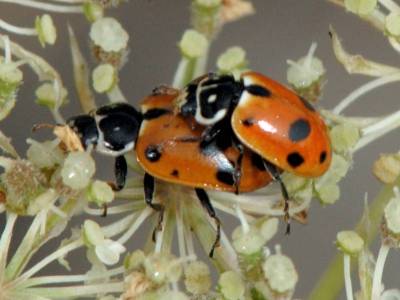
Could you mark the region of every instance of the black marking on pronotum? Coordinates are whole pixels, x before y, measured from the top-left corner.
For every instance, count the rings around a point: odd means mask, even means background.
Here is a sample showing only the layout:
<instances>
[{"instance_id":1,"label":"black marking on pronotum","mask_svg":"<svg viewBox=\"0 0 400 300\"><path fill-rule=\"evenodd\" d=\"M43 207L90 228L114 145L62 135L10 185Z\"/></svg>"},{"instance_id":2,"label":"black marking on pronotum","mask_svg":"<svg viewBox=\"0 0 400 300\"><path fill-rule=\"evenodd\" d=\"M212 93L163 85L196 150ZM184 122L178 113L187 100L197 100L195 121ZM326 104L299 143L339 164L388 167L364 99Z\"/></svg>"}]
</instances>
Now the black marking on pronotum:
<instances>
[{"instance_id":1,"label":"black marking on pronotum","mask_svg":"<svg viewBox=\"0 0 400 300\"><path fill-rule=\"evenodd\" d=\"M175 177L179 177L179 171L176 169L174 169L171 173L171 175Z\"/></svg>"},{"instance_id":2,"label":"black marking on pronotum","mask_svg":"<svg viewBox=\"0 0 400 300\"><path fill-rule=\"evenodd\" d=\"M319 160L321 164L325 161L327 156L327 152L326 151L322 151L320 154L320 156Z\"/></svg>"},{"instance_id":3,"label":"black marking on pronotum","mask_svg":"<svg viewBox=\"0 0 400 300\"><path fill-rule=\"evenodd\" d=\"M310 125L308 121L304 119L298 119L290 125L289 132L289 137L292 142L297 142L301 141L305 139L309 136L311 130Z\"/></svg>"},{"instance_id":4,"label":"black marking on pronotum","mask_svg":"<svg viewBox=\"0 0 400 300\"><path fill-rule=\"evenodd\" d=\"M302 157L300 153L296 152L291 152L287 157L287 161L292 168L296 168L300 166L304 162L304 158Z\"/></svg>"},{"instance_id":5,"label":"black marking on pronotum","mask_svg":"<svg viewBox=\"0 0 400 300\"><path fill-rule=\"evenodd\" d=\"M160 147L156 145L150 145L146 148L145 153L145 155L148 161L149 160L151 162L156 162L160 159L161 155Z\"/></svg>"},{"instance_id":6,"label":"black marking on pronotum","mask_svg":"<svg viewBox=\"0 0 400 300\"><path fill-rule=\"evenodd\" d=\"M251 85L245 86L245 90L251 94L255 96L266 97L270 97L272 93L271 92L271 91L262 86L254 84L255 85Z\"/></svg>"},{"instance_id":7,"label":"black marking on pronotum","mask_svg":"<svg viewBox=\"0 0 400 300\"><path fill-rule=\"evenodd\" d=\"M234 174L233 172L225 170L218 170L216 174L216 177L219 181L224 183L228 185L234 185L235 181Z\"/></svg>"},{"instance_id":8,"label":"black marking on pronotum","mask_svg":"<svg viewBox=\"0 0 400 300\"><path fill-rule=\"evenodd\" d=\"M143 114L143 118L146 120L149 120L157 118L163 115L171 113L171 111L166 109L156 108L152 108L154 109L150 109Z\"/></svg>"},{"instance_id":9,"label":"black marking on pronotum","mask_svg":"<svg viewBox=\"0 0 400 300\"><path fill-rule=\"evenodd\" d=\"M242 125L246 127L250 127L250 126L254 125L255 121L253 118L246 118L248 119L241 120Z\"/></svg>"},{"instance_id":10,"label":"black marking on pronotum","mask_svg":"<svg viewBox=\"0 0 400 300\"><path fill-rule=\"evenodd\" d=\"M303 98L304 97L299 96L299 98L304 105L307 109L314 112L316 111L312 104L310 102Z\"/></svg>"}]
</instances>

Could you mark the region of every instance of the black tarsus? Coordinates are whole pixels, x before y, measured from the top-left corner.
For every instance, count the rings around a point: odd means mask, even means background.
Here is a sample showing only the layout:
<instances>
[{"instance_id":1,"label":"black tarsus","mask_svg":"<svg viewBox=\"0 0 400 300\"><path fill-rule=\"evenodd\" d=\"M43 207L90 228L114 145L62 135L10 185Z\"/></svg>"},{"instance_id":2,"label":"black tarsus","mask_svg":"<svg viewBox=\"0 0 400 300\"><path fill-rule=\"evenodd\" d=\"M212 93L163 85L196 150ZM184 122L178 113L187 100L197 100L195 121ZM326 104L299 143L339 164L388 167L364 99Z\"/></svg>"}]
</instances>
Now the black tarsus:
<instances>
[{"instance_id":1,"label":"black tarsus","mask_svg":"<svg viewBox=\"0 0 400 300\"><path fill-rule=\"evenodd\" d=\"M121 190L124 188L127 174L127 163L125 157L122 155L118 156L115 159L114 171L116 180L116 185L117 191Z\"/></svg>"},{"instance_id":2,"label":"black tarsus","mask_svg":"<svg viewBox=\"0 0 400 300\"><path fill-rule=\"evenodd\" d=\"M147 173L145 173L144 178L144 192L146 204L152 208L156 211L159 212L159 216L157 225L153 231L152 238L155 242L156 232L162 230L162 225L164 213L164 206L160 204L155 203L151 202L153 201L154 189L154 177Z\"/></svg>"},{"instance_id":3,"label":"black tarsus","mask_svg":"<svg viewBox=\"0 0 400 300\"><path fill-rule=\"evenodd\" d=\"M281 190L284 200L284 219L287 225L286 228L286 234L290 234L290 225L289 204L289 195L285 185L282 180L280 176L280 173L276 166L275 166L269 162L263 159L263 161L265 168L270 174L274 180L278 182L280 184Z\"/></svg>"},{"instance_id":4,"label":"black tarsus","mask_svg":"<svg viewBox=\"0 0 400 300\"><path fill-rule=\"evenodd\" d=\"M221 228L221 222L219 218L218 218L214 209L211 203L207 194L204 189L196 188L195 187L195 191L197 196L200 201L201 205L206 209L209 216L215 220L217 227L217 231L215 240L209 253L209 257L211 258L213 257L215 248L219 246L220 242Z\"/></svg>"}]
</instances>

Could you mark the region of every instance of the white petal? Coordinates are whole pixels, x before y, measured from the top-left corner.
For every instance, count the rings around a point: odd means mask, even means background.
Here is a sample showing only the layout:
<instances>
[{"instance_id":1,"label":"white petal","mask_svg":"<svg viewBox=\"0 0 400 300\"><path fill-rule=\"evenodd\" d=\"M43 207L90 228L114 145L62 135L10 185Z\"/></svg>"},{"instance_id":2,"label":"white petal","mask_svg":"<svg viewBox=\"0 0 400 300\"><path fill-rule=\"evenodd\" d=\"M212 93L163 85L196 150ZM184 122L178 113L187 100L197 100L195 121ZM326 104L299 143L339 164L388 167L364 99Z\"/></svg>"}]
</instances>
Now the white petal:
<instances>
[{"instance_id":1,"label":"white petal","mask_svg":"<svg viewBox=\"0 0 400 300\"><path fill-rule=\"evenodd\" d=\"M126 250L124 246L117 242L107 239L102 243L98 245L96 245L95 250L97 256L104 264L109 265L113 265L117 263L118 263L121 252L122 253Z\"/></svg>"}]
</instances>

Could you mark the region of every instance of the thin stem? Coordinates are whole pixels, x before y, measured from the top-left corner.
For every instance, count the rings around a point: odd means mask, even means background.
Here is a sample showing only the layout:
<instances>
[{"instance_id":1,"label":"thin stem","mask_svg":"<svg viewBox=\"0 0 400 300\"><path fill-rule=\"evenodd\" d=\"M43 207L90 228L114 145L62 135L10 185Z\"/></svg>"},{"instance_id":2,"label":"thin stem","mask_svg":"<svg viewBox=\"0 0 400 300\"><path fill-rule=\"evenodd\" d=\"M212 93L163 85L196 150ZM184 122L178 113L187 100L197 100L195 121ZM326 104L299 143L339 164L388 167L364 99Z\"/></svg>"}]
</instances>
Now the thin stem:
<instances>
[{"instance_id":1,"label":"thin stem","mask_svg":"<svg viewBox=\"0 0 400 300\"><path fill-rule=\"evenodd\" d=\"M73 298L78 297L88 296L99 295L107 293L122 293L124 290L124 282L116 282L114 283L105 283L88 285L84 285L64 287L52 287L34 288L26 289L27 294L40 295L38 296L48 297L52 299L63 299L73 297Z\"/></svg>"},{"instance_id":2,"label":"thin stem","mask_svg":"<svg viewBox=\"0 0 400 300\"><path fill-rule=\"evenodd\" d=\"M78 275L66 275L50 276L46 276L36 277L28 279L18 286L17 288L24 288L41 285L55 284L64 283L81 282L111 277L116 275L123 274L125 270L124 267L119 267L114 269L99 273L91 275L86 274Z\"/></svg>"},{"instance_id":3,"label":"thin stem","mask_svg":"<svg viewBox=\"0 0 400 300\"><path fill-rule=\"evenodd\" d=\"M383 271L386 259L390 250L390 247L384 243L382 243L381 247L380 247L376 263L373 277L372 290L372 300L379 300L380 296L381 289L382 283L382 279Z\"/></svg>"},{"instance_id":4,"label":"thin stem","mask_svg":"<svg viewBox=\"0 0 400 300\"><path fill-rule=\"evenodd\" d=\"M196 59L189 59L185 57L182 57L178 65L172 84L173 87L178 88L182 88L189 82L193 79L194 71L196 64Z\"/></svg>"},{"instance_id":5,"label":"thin stem","mask_svg":"<svg viewBox=\"0 0 400 300\"><path fill-rule=\"evenodd\" d=\"M143 223L146 218L153 212L152 208L148 207L146 207L132 225L117 241L118 242L121 244L125 244L136 231Z\"/></svg>"},{"instance_id":6,"label":"thin stem","mask_svg":"<svg viewBox=\"0 0 400 300\"><path fill-rule=\"evenodd\" d=\"M391 37L388 37L389 44L393 47L392 48L398 52L400 52L400 44L396 39L396 38L389 36Z\"/></svg>"},{"instance_id":7,"label":"thin stem","mask_svg":"<svg viewBox=\"0 0 400 300\"><path fill-rule=\"evenodd\" d=\"M114 103L125 102L126 104L127 100L125 96L124 96L118 84L117 84L107 93L110 103Z\"/></svg>"},{"instance_id":8,"label":"thin stem","mask_svg":"<svg viewBox=\"0 0 400 300\"><path fill-rule=\"evenodd\" d=\"M383 6L390 11L390 12L399 14L400 12L400 8L398 4L392 0L379 0L378 2Z\"/></svg>"},{"instance_id":9,"label":"thin stem","mask_svg":"<svg viewBox=\"0 0 400 300\"><path fill-rule=\"evenodd\" d=\"M347 300L353 300L353 294L351 277L350 260L350 255L346 254L344 254L344 260L343 258L344 267L344 271L345 287Z\"/></svg>"},{"instance_id":10,"label":"thin stem","mask_svg":"<svg viewBox=\"0 0 400 300\"><path fill-rule=\"evenodd\" d=\"M33 28L21 27L13 25L1 19L0 20L0 28L1 28L9 32L20 35L35 36L37 35L35 28Z\"/></svg>"},{"instance_id":11,"label":"thin stem","mask_svg":"<svg viewBox=\"0 0 400 300\"><path fill-rule=\"evenodd\" d=\"M242 228L242 232L245 234L249 232L250 231L250 227L244 215L242 210L241 210L239 205L237 205L235 206L236 212L236 214L240 221Z\"/></svg>"},{"instance_id":12,"label":"thin stem","mask_svg":"<svg viewBox=\"0 0 400 300\"><path fill-rule=\"evenodd\" d=\"M107 208L107 215L119 214L127 212L131 212L142 208L146 204L140 203L127 203L125 204L117 205L110 207ZM104 213L104 209L91 208L87 206L87 207L84 208L84 210L87 214L96 216L100 216Z\"/></svg>"},{"instance_id":13,"label":"thin stem","mask_svg":"<svg viewBox=\"0 0 400 300\"><path fill-rule=\"evenodd\" d=\"M47 3L34 0L0 0L0 2L16 4L28 7L39 9L45 11L55 12L60 13L82 13L83 11L82 6L79 5L75 6L64 5L52 4Z\"/></svg>"},{"instance_id":14,"label":"thin stem","mask_svg":"<svg viewBox=\"0 0 400 300\"><path fill-rule=\"evenodd\" d=\"M177 228L176 227L177 233L178 242L179 256L181 257L185 257L186 255L186 248L184 232L183 215L182 217L183 212L183 208L181 203L177 203L175 207L175 211Z\"/></svg>"},{"instance_id":15,"label":"thin stem","mask_svg":"<svg viewBox=\"0 0 400 300\"><path fill-rule=\"evenodd\" d=\"M343 275L343 263L342 254L340 253L335 256L326 269L316 286L315 286L308 299L311 300L333 300L337 299L344 283L342 273ZM393 185L385 185L370 205L368 217L370 221L369 231L365 233L363 218L359 221L355 229L361 236L364 240L367 246L374 240L379 230L384 209L389 200L393 197L393 186L396 186L400 184L400 176Z\"/></svg>"},{"instance_id":16,"label":"thin stem","mask_svg":"<svg viewBox=\"0 0 400 300\"><path fill-rule=\"evenodd\" d=\"M170 214L169 210L166 210L164 213L163 221L161 230L157 230L156 235L156 242L154 248L154 252L156 253L160 253L161 251L164 239L164 235L166 228L166 224Z\"/></svg>"},{"instance_id":17,"label":"thin stem","mask_svg":"<svg viewBox=\"0 0 400 300\"><path fill-rule=\"evenodd\" d=\"M393 82L400 81L400 74L398 73L394 73L396 74L393 74L377 78L363 85L357 89L352 92L337 105L332 111L332 112L336 114L340 114L345 108L358 99L363 95L376 88L383 85Z\"/></svg>"},{"instance_id":18,"label":"thin stem","mask_svg":"<svg viewBox=\"0 0 400 300\"><path fill-rule=\"evenodd\" d=\"M6 35L4 36L0 36L2 38L4 45L4 61L7 65L8 64L12 62L11 49L10 44L10 40L8 36Z\"/></svg>"},{"instance_id":19,"label":"thin stem","mask_svg":"<svg viewBox=\"0 0 400 300\"><path fill-rule=\"evenodd\" d=\"M2 233L0 241L0 286L3 281L5 272L4 271L6 267L8 254L14 226L17 219L17 215L13 213L8 213L7 216L6 225Z\"/></svg>"},{"instance_id":20,"label":"thin stem","mask_svg":"<svg viewBox=\"0 0 400 300\"><path fill-rule=\"evenodd\" d=\"M80 247L83 246L83 240L79 239L73 242L72 242L57 250L48 256L32 267L20 276L17 280L19 281L23 281L29 278L49 264L55 260Z\"/></svg>"}]
</instances>

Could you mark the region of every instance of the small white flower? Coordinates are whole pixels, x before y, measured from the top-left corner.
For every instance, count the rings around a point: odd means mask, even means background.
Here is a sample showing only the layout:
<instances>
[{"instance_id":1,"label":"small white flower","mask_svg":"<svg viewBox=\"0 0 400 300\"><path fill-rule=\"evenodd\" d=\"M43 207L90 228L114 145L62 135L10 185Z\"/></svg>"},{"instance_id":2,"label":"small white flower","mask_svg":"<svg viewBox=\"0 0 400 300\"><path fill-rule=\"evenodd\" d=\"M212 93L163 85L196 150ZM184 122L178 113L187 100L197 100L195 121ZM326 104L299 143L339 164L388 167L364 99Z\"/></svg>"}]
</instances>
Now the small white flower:
<instances>
[{"instance_id":1,"label":"small white flower","mask_svg":"<svg viewBox=\"0 0 400 300\"><path fill-rule=\"evenodd\" d=\"M186 30L182 37L181 41L179 42L179 46L181 51L184 56L190 59L197 58L203 56L207 50L208 46L208 41L206 37L198 31L190 29L191 30Z\"/></svg>"},{"instance_id":2,"label":"small white flower","mask_svg":"<svg viewBox=\"0 0 400 300\"><path fill-rule=\"evenodd\" d=\"M400 234L400 194L398 189L397 186L394 190L395 195L389 202L386 206L384 210L384 216L388 230L392 233L396 235Z\"/></svg>"},{"instance_id":3,"label":"small white flower","mask_svg":"<svg viewBox=\"0 0 400 300\"><path fill-rule=\"evenodd\" d=\"M351 255L358 254L363 249L364 245L364 240L354 231L342 231L337 234L337 244L340 249L347 254Z\"/></svg>"},{"instance_id":4,"label":"small white flower","mask_svg":"<svg viewBox=\"0 0 400 300\"><path fill-rule=\"evenodd\" d=\"M218 57L217 64L218 69L222 71L223 72L232 72L238 69L240 69L244 67L247 63L246 58L246 53L243 48L237 46L235 47L231 47L229 48L223 53Z\"/></svg>"},{"instance_id":5,"label":"small white flower","mask_svg":"<svg viewBox=\"0 0 400 300\"><path fill-rule=\"evenodd\" d=\"M222 273L219 279L218 284L220 292L222 293L225 299L230 300L235 300L240 299L244 296L245 290L245 286L242 279L239 274L233 271L227 271L223 273Z\"/></svg>"},{"instance_id":6,"label":"small white flower","mask_svg":"<svg viewBox=\"0 0 400 300\"><path fill-rule=\"evenodd\" d=\"M117 74L114 68L111 64L101 64L94 69L92 75L93 87L97 93L103 93L111 90L116 82Z\"/></svg>"},{"instance_id":7,"label":"small white flower","mask_svg":"<svg viewBox=\"0 0 400 300\"><path fill-rule=\"evenodd\" d=\"M91 27L90 33L90 37L94 44L101 47L104 51L109 52L118 52L128 47L127 46L129 37L128 33L123 29L121 25L116 19L109 17L105 17L95 21Z\"/></svg>"},{"instance_id":8,"label":"small white flower","mask_svg":"<svg viewBox=\"0 0 400 300\"><path fill-rule=\"evenodd\" d=\"M36 89L35 94L37 98L36 101L37 104L45 106L51 108L49 109L53 109L61 104L65 103L66 98L68 94L67 90L66 89L62 87L59 93L59 95L57 92L53 83L45 83Z\"/></svg>"},{"instance_id":9,"label":"small white flower","mask_svg":"<svg viewBox=\"0 0 400 300\"><path fill-rule=\"evenodd\" d=\"M89 200L94 202L101 206L104 204L109 203L114 199L114 192L110 186L110 185L103 181L97 180L95 180L90 186L88 192L88 196Z\"/></svg>"},{"instance_id":10,"label":"small white flower","mask_svg":"<svg viewBox=\"0 0 400 300\"><path fill-rule=\"evenodd\" d=\"M126 251L126 248L121 244L115 241L113 241L109 239L105 239L104 241L100 243L95 246L95 252L97 256L104 264L108 265L112 265L117 264L120 258L120 255Z\"/></svg>"}]
</instances>

